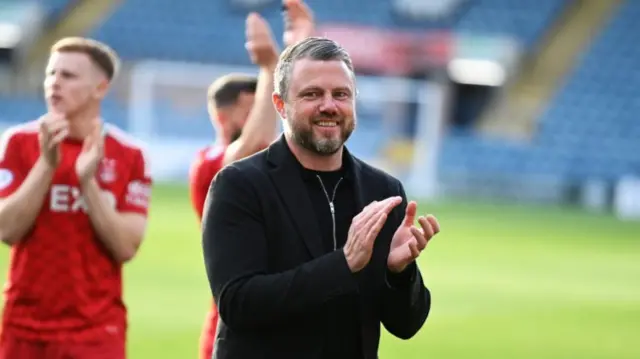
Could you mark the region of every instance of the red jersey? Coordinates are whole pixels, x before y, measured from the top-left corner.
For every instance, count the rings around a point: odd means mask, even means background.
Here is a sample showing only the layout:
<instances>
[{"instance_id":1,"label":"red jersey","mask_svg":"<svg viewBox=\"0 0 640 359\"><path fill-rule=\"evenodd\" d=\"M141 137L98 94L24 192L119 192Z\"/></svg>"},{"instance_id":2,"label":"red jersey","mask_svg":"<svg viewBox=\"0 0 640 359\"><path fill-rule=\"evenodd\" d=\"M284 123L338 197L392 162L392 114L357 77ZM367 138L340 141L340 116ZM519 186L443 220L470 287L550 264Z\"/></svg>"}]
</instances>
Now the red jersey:
<instances>
[{"instance_id":1,"label":"red jersey","mask_svg":"<svg viewBox=\"0 0 640 359\"><path fill-rule=\"evenodd\" d=\"M191 166L189 174L189 186L192 205L197 215L199 220L202 220L204 205L208 192L210 184L217 173L222 169L226 147L217 145L205 147L198 152L194 161ZM200 340L200 359L211 358L214 344L218 320L218 312L214 301L212 303L211 308L207 315L202 330Z\"/></svg>"},{"instance_id":2,"label":"red jersey","mask_svg":"<svg viewBox=\"0 0 640 359\"><path fill-rule=\"evenodd\" d=\"M190 194L192 205L200 220L202 219L204 203L209 189L210 183L218 172L222 169L223 165L224 156L226 148L218 145L212 145L199 150L194 161L191 166L189 174L189 178Z\"/></svg>"},{"instance_id":3,"label":"red jersey","mask_svg":"<svg viewBox=\"0 0 640 359\"><path fill-rule=\"evenodd\" d=\"M99 239L91 224L75 170L75 162L82 149L82 141L67 140L60 144L62 157L33 228L20 242L12 246L9 276L4 293L5 297L2 330L13 336L28 340L88 342L125 338L127 326L126 309L122 296L122 265L114 260ZM95 177L107 197L119 212L132 212L147 215L152 180L147 162L141 148L124 132L113 126L105 124L104 156ZM3 135L0 147L0 199L9 196L19 187L40 155L37 121L8 129Z\"/></svg>"}]
</instances>

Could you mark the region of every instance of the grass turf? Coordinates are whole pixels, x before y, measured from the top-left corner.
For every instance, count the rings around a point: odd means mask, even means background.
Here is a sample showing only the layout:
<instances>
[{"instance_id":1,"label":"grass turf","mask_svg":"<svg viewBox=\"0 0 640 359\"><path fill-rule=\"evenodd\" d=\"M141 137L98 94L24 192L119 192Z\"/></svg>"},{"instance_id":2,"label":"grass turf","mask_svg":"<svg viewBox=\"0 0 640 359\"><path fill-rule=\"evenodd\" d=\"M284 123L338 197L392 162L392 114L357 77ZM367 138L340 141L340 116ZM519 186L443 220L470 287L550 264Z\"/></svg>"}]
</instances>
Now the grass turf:
<instances>
[{"instance_id":1,"label":"grass turf","mask_svg":"<svg viewBox=\"0 0 640 359\"><path fill-rule=\"evenodd\" d=\"M420 210L438 215L443 230L420 259L420 265L433 297L432 313L420 333L408 341L401 341L385 333L381 341L380 358L448 358L517 358L522 359L589 358L640 358L640 344L637 339L640 328L640 223L621 223L609 216L587 214L569 209L515 205L478 203L421 203ZM185 188L180 186L158 186L154 193L148 235L138 256L126 267L125 295L130 315L129 358L197 358L200 328L210 301L203 266L197 220L192 213ZM7 268L7 248L0 251L0 266Z\"/></svg>"}]
</instances>

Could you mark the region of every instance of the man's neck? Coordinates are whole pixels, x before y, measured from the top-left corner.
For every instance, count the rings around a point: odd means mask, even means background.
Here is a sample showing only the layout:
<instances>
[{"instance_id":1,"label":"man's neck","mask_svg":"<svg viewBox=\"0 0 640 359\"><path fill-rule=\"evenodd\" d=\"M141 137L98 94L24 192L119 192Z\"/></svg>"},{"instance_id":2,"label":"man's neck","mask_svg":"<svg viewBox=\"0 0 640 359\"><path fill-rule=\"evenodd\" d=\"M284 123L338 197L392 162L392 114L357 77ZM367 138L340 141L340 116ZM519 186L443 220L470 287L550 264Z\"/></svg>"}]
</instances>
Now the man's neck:
<instances>
[{"instance_id":1,"label":"man's neck","mask_svg":"<svg viewBox=\"0 0 640 359\"><path fill-rule=\"evenodd\" d=\"M297 144L286 135L286 142L293 154L303 167L310 170L327 172L337 170L341 168L342 164L343 146L334 154L326 156L315 154L303 148Z\"/></svg>"},{"instance_id":2,"label":"man's neck","mask_svg":"<svg viewBox=\"0 0 640 359\"><path fill-rule=\"evenodd\" d=\"M94 113L82 113L68 118L69 123L70 135L71 138L79 140L83 140L90 134L95 130L96 126L100 126L101 120L98 112Z\"/></svg>"}]
</instances>

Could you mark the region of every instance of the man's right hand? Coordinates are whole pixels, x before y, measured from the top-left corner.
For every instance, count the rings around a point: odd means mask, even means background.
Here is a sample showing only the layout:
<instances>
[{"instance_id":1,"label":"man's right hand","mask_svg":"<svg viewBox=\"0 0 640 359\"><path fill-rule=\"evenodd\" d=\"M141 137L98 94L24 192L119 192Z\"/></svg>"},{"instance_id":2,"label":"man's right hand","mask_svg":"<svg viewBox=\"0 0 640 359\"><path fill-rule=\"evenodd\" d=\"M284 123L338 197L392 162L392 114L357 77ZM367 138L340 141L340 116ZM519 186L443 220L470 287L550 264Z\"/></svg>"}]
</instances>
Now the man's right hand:
<instances>
[{"instance_id":1,"label":"man's right hand","mask_svg":"<svg viewBox=\"0 0 640 359\"><path fill-rule=\"evenodd\" d=\"M60 144L69 134L69 124L62 114L48 113L39 118L39 138L41 158L52 168L56 168L59 164L61 159Z\"/></svg>"},{"instance_id":2,"label":"man's right hand","mask_svg":"<svg viewBox=\"0 0 640 359\"><path fill-rule=\"evenodd\" d=\"M245 46L250 56L251 60L254 64L263 68L275 68L278 60L278 49L270 27L266 21L257 13L250 13L246 20L246 41Z\"/></svg>"},{"instance_id":3,"label":"man's right hand","mask_svg":"<svg viewBox=\"0 0 640 359\"><path fill-rule=\"evenodd\" d=\"M370 261L372 254L375 240L383 227L390 212L402 202L402 198L398 196L394 196L381 201L374 201L363 209L353 220L348 232L348 238L343 249L350 270L354 273L363 269Z\"/></svg>"},{"instance_id":4,"label":"man's right hand","mask_svg":"<svg viewBox=\"0 0 640 359\"><path fill-rule=\"evenodd\" d=\"M285 10L284 14L285 28L283 35L284 46L288 47L313 35L315 31L315 24L313 12L302 0L283 0L283 5Z\"/></svg>"}]
</instances>

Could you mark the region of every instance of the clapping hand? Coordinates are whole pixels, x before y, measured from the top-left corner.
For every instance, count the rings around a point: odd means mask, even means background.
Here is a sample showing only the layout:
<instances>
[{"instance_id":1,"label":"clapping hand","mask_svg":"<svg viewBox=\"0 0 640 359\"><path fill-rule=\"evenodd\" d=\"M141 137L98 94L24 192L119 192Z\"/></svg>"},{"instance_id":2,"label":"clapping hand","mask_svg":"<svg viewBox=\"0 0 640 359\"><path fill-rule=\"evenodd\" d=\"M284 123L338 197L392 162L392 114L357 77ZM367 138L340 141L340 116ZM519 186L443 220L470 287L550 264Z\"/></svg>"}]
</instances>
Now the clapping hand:
<instances>
[{"instance_id":1,"label":"clapping hand","mask_svg":"<svg viewBox=\"0 0 640 359\"><path fill-rule=\"evenodd\" d=\"M315 25L312 11L310 9L302 0L283 0L284 11L285 29L283 35L283 39L285 46L290 46L313 35L315 29Z\"/></svg>"},{"instance_id":2,"label":"clapping hand","mask_svg":"<svg viewBox=\"0 0 640 359\"><path fill-rule=\"evenodd\" d=\"M379 201L374 201L363 209L353 220L348 232L348 237L345 245L343 249L348 266L353 273L358 272L364 268L369 262L371 258L374 246L375 240L386 222L389 214L392 210L402 202L401 196L395 196Z\"/></svg>"},{"instance_id":3,"label":"clapping hand","mask_svg":"<svg viewBox=\"0 0 640 359\"><path fill-rule=\"evenodd\" d=\"M102 159L104 150L104 137L101 125L97 125L94 129L84 140L81 152L76 161L75 165L76 173L81 184L85 183L94 177L101 159Z\"/></svg>"},{"instance_id":4,"label":"clapping hand","mask_svg":"<svg viewBox=\"0 0 640 359\"><path fill-rule=\"evenodd\" d=\"M245 46L253 63L263 68L274 68L278 60L278 49L270 27L266 21L257 13L250 13L246 20L246 41Z\"/></svg>"},{"instance_id":5,"label":"clapping hand","mask_svg":"<svg viewBox=\"0 0 640 359\"><path fill-rule=\"evenodd\" d=\"M39 118L39 139L41 155L42 157L51 168L55 168L59 165L61 158L60 143L66 139L69 134L69 123L65 118L63 114L57 113L48 113Z\"/></svg>"},{"instance_id":6,"label":"clapping hand","mask_svg":"<svg viewBox=\"0 0 640 359\"><path fill-rule=\"evenodd\" d=\"M436 218L431 215L418 217L418 222L422 229L420 229L414 226L417 210L417 206L416 202L412 201L407 205L405 217L402 223L396 231L392 239L389 255L387 261L387 265L389 270L394 273L402 272L405 268L417 258L430 240L440 231L440 227Z\"/></svg>"}]
</instances>

